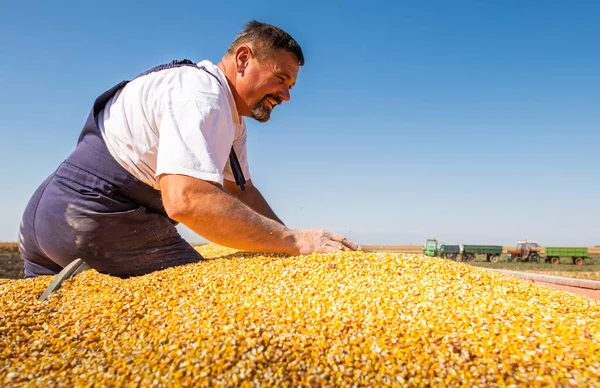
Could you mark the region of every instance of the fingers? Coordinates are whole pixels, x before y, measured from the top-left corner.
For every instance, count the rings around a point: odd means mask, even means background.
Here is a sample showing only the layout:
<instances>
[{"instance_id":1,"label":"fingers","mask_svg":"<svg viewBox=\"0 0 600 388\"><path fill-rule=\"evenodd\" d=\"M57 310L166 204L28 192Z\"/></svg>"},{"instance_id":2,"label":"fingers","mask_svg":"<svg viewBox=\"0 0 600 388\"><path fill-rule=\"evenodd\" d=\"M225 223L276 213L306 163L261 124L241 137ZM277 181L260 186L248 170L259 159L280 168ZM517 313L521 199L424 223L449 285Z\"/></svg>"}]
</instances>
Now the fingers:
<instances>
[{"instance_id":1,"label":"fingers","mask_svg":"<svg viewBox=\"0 0 600 388\"><path fill-rule=\"evenodd\" d=\"M327 238L322 241L322 245L324 250L321 252L326 253L339 252L350 251L361 250L360 246L356 244L345 238L340 239L343 241L339 242L329 238Z\"/></svg>"},{"instance_id":2,"label":"fingers","mask_svg":"<svg viewBox=\"0 0 600 388\"><path fill-rule=\"evenodd\" d=\"M342 240L342 244L351 250L355 251L359 251L363 249L357 244L345 238Z\"/></svg>"},{"instance_id":3,"label":"fingers","mask_svg":"<svg viewBox=\"0 0 600 388\"><path fill-rule=\"evenodd\" d=\"M322 229L312 229L314 230L299 231L298 236L299 241L298 248L298 254L308 254L316 252L321 253L331 253L362 250L362 248L357 244L344 237L327 231Z\"/></svg>"},{"instance_id":4,"label":"fingers","mask_svg":"<svg viewBox=\"0 0 600 388\"><path fill-rule=\"evenodd\" d=\"M347 248L354 251L361 250L361 247L357 244L342 236L329 232L326 233L327 237L328 237L332 240L340 243Z\"/></svg>"},{"instance_id":5,"label":"fingers","mask_svg":"<svg viewBox=\"0 0 600 388\"><path fill-rule=\"evenodd\" d=\"M336 253L348 250L342 243L338 242L326 237L321 238L321 248L318 250L323 253Z\"/></svg>"}]
</instances>

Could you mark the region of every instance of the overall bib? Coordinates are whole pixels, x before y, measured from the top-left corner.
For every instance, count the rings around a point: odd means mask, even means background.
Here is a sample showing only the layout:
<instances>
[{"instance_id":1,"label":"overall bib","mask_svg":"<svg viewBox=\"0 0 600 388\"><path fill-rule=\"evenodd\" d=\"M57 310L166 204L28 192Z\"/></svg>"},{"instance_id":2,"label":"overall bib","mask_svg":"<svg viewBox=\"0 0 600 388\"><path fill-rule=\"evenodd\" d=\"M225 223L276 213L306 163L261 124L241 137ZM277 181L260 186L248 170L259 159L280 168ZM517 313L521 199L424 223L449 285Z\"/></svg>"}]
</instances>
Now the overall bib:
<instances>
[{"instance_id":1,"label":"overall bib","mask_svg":"<svg viewBox=\"0 0 600 388\"><path fill-rule=\"evenodd\" d=\"M25 266L25 278L55 274L78 257L99 272L124 277L141 275L169 267L193 263L203 259L180 235L175 227L177 223L169 218L162 203L160 191L141 181L123 168L109 153L97 123L97 116L114 95L130 81L122 81L97 98L81 133L76 149L42 184L36 191L26 207L20 228L19 247ZM209 72L188 60L183 60L156 67L138 76L175 67L190 66ZM237 183L243 188L244 178L232 147L230 162Z\"/></svg>"}]
</instances>

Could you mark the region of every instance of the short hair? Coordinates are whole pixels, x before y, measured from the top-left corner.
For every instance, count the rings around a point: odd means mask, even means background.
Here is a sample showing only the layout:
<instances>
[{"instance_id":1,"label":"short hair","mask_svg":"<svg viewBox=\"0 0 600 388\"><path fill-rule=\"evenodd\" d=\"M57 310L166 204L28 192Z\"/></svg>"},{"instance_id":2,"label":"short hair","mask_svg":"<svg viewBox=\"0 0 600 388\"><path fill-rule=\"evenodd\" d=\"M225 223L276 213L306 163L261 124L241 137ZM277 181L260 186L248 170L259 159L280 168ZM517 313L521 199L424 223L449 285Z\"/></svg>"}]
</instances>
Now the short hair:
<instances>
[{"instance_id":1,"label":"short hair","mask_svg":"<svg viewBox=\"0 0 600 388\"><path fill-rule=\"evenodd\" d=\"M236 50L240 45L247 44L251 44L258 59L261 60L270 56L274 50L280 49L284 49L296 56L299 66L304 66L304 56L300 45L285 31L275 26L253 20L246 24L245 28L238 34L228 49L226 54L234 54Z\"/></svg>"}]
</instances>

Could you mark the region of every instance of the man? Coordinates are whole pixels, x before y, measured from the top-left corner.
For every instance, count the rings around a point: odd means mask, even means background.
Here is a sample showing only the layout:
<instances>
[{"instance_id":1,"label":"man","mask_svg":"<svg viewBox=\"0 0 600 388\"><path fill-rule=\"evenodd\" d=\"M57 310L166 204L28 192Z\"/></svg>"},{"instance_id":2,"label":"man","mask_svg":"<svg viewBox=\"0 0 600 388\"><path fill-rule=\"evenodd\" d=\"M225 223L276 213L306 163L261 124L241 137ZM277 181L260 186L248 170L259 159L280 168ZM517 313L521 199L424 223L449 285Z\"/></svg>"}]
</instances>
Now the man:
<instances>
[{"instance_id":1,"label":"man","mask_svg":"<svg viewBox=\"0 0 600 388\"><path fill-rule=\"evenodd\" d=\"M212 242L242 250L300 255L316 252L327 253L347 249L360 249L356 244L338 235L322 230L298 230L287 228L276 215L250 179L246 148L246 130L243 115L265 123L277 105L290 100L290 93L304 59L301 48L290 35L275 26L251 21L235 39L218 65L205 61L195 64L190 61L178 61L152 69L129 82L123 81L97 98L80 137L76 149L35 192L25 211L20 230L19 247L25 263L25 278L55 274L78 257L100 272L123 277L141 275L167 267L197 262L203 258L177 233L175 226L179 221Z\"/></svg>"}]
</instances>

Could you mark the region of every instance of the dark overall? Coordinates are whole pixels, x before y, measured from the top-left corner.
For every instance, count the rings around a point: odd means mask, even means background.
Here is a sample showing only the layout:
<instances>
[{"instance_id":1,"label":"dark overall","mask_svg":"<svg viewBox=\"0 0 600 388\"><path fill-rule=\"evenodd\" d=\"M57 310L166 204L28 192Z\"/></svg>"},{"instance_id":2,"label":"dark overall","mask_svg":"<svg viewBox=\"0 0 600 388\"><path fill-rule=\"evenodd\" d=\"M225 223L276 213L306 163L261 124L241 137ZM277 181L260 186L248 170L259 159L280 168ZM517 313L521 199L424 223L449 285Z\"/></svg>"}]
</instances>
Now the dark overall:
<instances>
[{"instance_id":1,"label":"dark overall","mask_svg":"<svg viewBox=\"0 0 600 388\"><path fill-rule=\"evenodd\" d=\"M168 217L162 203L160 192L127 172L109 153L97 123L97 116L114 95L130 81L123 81L97 98L80 136L76 149L42 184L36 191L26 207L20 228L19 247L25 263L25 278L55 274L75 259L80 258L97 271L121 277L141 275L165 268L197 262L203 258L180 235L175 227L177 223ZM232 148L230 160L237 184L243 185L244 181L238 161ZM181 66L196 66L192 61L184 60L156 67L140 75Z\"/></svg>"}]
</instances>

